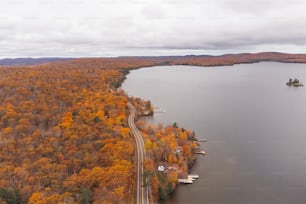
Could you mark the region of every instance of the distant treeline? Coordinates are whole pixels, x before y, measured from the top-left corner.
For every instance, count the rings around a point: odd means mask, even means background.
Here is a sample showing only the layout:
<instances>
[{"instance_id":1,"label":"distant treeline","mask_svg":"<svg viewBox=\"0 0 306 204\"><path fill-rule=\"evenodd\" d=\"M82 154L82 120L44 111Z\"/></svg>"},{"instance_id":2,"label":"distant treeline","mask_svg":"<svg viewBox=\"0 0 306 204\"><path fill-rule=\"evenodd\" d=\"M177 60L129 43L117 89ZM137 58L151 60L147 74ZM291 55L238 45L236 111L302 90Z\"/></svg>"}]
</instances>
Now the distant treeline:
<instances>
[{"instance_id":1,"label":"distant treeline","mask_svg":"<svg viewBox=\"0 0 306 204\"><path fill-rule=\"evenodd\" d=\"M103 68L139 68L134 64L139 65L144 63L148 66L167 65L186 65L207 66L230 65L242 63L252 63L264 61L289 62L290 63L306 63L306 54L292 54L273 52L262 52L260 53L254 53L228 54L216 56L208 55L197 55L175 56L142 56L132 57L92 58L26 58L4 59L0 60L0 66L11 66L30 65L34 65L52 62L55 62L75 67L77 67L81 64L86 65L87 68L95 64L100 64L99 67L103 66ZM117 67L118 63L129 63L122 67Z\"/></svg>"},{"instance_id":2,"label":"distant treeline","mask_svg":"<svg viewBox=\"0 0 306 204\"><path fill-rule=\"evenodd\" d=\"M7 58L5 59L0 59L0 66L16 66L33 65L40 64L44 63L57 61L62 60L73 59L71 58Z\"/></svg>"}]
</instances>

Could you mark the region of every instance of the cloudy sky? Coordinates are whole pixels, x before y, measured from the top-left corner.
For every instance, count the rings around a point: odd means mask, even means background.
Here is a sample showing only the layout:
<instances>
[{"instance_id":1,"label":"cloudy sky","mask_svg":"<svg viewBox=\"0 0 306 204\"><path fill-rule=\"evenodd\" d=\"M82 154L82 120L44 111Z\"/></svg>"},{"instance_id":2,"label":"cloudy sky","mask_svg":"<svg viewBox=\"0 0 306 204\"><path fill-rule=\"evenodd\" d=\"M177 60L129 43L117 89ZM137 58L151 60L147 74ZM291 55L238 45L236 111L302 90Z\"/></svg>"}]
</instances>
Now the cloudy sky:
<instances>
[{"instance_id":1,"label":"cloudy sky","mask_svg":"<svg viewBox=\"0 0 306 204\"><path fill-rule=\"evenodd\" d=\"M37 57L50 56L73 57L99 56L146 55L173 55L196 54L217 54L247 52L272 51L299 53L306 53L306 0L300 0L25 0L0 0L0 58L9 57Z\"/></svg>"}]
</instances>

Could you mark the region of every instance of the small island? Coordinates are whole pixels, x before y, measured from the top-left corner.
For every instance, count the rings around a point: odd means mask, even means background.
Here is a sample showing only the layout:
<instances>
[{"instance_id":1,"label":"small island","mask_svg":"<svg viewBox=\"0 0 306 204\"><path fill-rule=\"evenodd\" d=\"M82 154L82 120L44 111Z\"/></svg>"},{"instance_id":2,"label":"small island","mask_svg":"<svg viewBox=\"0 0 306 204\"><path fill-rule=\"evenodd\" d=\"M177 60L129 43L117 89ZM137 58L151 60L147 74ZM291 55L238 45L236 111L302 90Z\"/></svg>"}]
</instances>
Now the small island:
<instances>
[{"instance_id":1,"label":"small island","mask_svg":"<svg viewBox=\"0 0 306 204\"><path fill-rule=\"evenodd\" d=\"M296 79L292 80L291 77L287 83L286 82L287 86L301 87L304 86L299 80L295 78Z\"/></svg>"}]
</instances>

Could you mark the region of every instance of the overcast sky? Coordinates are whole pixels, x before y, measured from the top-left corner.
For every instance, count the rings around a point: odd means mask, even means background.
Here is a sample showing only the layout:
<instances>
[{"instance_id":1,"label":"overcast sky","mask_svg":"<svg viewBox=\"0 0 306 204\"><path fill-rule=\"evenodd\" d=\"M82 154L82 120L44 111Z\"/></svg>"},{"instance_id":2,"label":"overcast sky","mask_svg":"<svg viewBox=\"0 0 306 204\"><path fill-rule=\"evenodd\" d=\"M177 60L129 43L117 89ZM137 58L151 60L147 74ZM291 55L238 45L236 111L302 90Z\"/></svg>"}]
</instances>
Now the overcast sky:
<instances>
[{"instance_id":1,"label":"overcast sky","mask_svg":"<svg viewBox=\"0 0 306 204\"><path fill-rule=\"evenodd\" d=\"M247 52L272 51L299 53L306 53L306 0L300 0L155 0L0 0L0 58L9 57L37 57L50 56L73 57L98 56L143 55L173 55L196 54L217 54Z\"/></svg>"}]
</instances>

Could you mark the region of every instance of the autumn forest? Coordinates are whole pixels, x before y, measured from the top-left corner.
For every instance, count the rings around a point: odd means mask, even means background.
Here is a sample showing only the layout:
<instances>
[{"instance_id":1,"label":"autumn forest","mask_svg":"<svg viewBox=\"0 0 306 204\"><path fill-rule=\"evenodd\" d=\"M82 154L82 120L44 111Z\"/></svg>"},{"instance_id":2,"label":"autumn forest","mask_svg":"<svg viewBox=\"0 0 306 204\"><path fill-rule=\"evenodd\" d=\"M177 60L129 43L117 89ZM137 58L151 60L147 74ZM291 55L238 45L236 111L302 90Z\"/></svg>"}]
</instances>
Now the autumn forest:
<instances>
[{"instance_id":1,"label":"autumn forest","mask_svg":"<svg viewBox=\"0 0 306 204\"><path fill-rule=\"evenodd\" d=\"M28 203L32 204L67 203L135 203L136 177L135 162L136 164L135 141L131 134L127 121L129 113L127 102L131 101L138 111L137 126L143 135L147 157L144 163L145 176L148 182L143 185L150 185L150 201L156 201L166 198L175 188L177 184L177 178L182 174L186 174L192 166L196 159L194 154L197 148L194 132L174 124L165 127L161 124L157 126L150 125L141 120L143 108L153 112L153 104L148 101L127 96L125 92L119 88L121 83L130 69L160 65L186 64L203 66L224 65L262 61L302 62L306 59L305 55L289 55L278 53L264 53L259 54L246 54L234 56L206 57L189 56L185 57L136 57L75 59L28 66L0 66L0 203ZM163 172L157 171L159 165L169 166L168 170Z\"/></svg>"}]
</instances>

